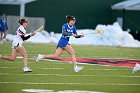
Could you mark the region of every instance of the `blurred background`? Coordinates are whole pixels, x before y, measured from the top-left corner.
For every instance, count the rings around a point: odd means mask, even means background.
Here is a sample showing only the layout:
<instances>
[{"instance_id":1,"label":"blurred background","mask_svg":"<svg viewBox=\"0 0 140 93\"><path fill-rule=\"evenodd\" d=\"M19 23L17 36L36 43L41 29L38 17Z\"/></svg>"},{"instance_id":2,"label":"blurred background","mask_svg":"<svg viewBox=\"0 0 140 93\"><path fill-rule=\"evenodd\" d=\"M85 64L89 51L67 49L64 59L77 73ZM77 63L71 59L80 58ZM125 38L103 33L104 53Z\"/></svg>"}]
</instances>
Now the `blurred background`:
<instances>
[{"instance_id":1,"label":"blurred background","mask_svg":"<svg viewBox=\"0 0 140 93\"><path fill-rule=\"evenodd\" d=\"M67 22L66 21L65 16L68 15L72 15L76 17L77 21L76 25L77 29L96 29L97 25L101 24L105 25L112 24L115 22L118 22L123 31L126 31L132 35L136 40L140 40L140 0L0 0L0 15L5 14L7 15L9 31L9 33L14 34L18 26L17 19L19 18L26 17L29 19L30 23L29 32L43 25L45 26L45 30L48 32L61 33L61 29L62 25Z\"/></svg>"}]
</instances>

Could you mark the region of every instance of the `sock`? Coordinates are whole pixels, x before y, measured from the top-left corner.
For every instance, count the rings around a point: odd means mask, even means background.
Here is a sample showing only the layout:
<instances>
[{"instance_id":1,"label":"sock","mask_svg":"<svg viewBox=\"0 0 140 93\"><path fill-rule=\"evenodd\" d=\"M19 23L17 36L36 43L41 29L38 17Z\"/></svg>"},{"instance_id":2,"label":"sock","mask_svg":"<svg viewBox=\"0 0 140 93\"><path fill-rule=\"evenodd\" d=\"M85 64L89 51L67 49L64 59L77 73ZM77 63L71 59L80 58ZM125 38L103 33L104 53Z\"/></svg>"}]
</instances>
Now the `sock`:
<instances>
[{"instance_id":1,"label":"sock","mask_svg":"<svg viewBox=\"0 0 140 93\"><path fill-rule=\"evenodd\" d=\"M45 58L45 55L42 55L43 58Z\"/></svg>"},{"instance_id":2,"label":"sock","mask_svg":"<svg viewBox=\"0 0 140 93\"><path fill-rule=\"evenodd\" d=\"M76 65L74 65L74 68L78 66Z\"/></svg>"},{"instance_id":3,"label":"sock","mask_svg":"<svg viewBox=\"0 0 140 93\"><path fill-rule=\"evenodd\" d=\"M138 64L138 67L140 71L140 64Z\"/></svg>"},{"instance_id":4,"label":"sock","mask_svg":"<svg viewBox=\"0 0 140 93\"><path fill-rule=\"evenodd\" d=\"M24 67L24 69L27 69L29 67Z\"/></svg>"}]
</instances>

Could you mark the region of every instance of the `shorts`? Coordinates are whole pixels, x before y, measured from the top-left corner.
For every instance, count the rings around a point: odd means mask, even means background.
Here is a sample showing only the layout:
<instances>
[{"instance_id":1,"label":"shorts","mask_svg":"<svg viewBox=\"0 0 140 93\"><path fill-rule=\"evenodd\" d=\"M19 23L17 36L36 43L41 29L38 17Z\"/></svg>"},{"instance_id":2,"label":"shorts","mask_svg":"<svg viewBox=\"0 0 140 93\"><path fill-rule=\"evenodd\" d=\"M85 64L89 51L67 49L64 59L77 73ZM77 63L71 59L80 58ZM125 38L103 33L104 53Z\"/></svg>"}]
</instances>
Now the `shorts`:
<instances>
[{"instance_id":1,"label":"shorts","mask_svg":"<svg viewBox=\"0 0 140 93\"><path fill-rule=\"evenodd\" d=\"M22 43L17 42L13 42L12 45L12 49L15 49L19 47L22 47Z\"/></svg>"},{"instance_id":2,"label":"shorts","mask_svg":"<svg viewBox=\"0 0 140 93\"><path fill-rule=\"evenodd\" d=\"M59 46L61 48L65 48L64 47L57 45L56 50ZM68 43L65 47L68 45L71 45Z\"/></svg>"}]
</instances>

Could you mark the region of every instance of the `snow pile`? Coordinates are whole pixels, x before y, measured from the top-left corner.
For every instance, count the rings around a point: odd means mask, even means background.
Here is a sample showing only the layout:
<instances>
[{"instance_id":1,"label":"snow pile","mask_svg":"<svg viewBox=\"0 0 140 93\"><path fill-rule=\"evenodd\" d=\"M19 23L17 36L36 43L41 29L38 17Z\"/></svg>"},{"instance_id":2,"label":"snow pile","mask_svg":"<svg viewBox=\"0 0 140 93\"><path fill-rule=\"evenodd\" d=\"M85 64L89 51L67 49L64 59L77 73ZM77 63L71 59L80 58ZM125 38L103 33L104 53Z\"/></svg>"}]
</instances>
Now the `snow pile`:
<instances>
[{"instance_id":1,"label":"snow pile","mask_svg":"<svg viewBox=\"0 0 140 93\"><path fill-rule=\"evenodd\" d=\"M122 30L118 23L117 22L112 25L98 25L95 30L88 29L78 30L77 29L78 34L86 34L85 37L78 39L77 39L73 37L70 38L70 42L71 44L82 45L97 45L110 46L114 46L131 47L140 47L140 43L139 41L134 39L132 35L127 32ZM43 32L37 34L33 37L27 40L26 42L39 43L54 43L56 44L61 36L61 34L53 33L55 32L48 33L47 31L43 31ZM104 32L103 34L87 34L89 33L96 31L97 30L103 30ZM9 40L13 40L14 36L15 35L12 35L8 34L6 38Z\"/></svg>"}]
</instances>

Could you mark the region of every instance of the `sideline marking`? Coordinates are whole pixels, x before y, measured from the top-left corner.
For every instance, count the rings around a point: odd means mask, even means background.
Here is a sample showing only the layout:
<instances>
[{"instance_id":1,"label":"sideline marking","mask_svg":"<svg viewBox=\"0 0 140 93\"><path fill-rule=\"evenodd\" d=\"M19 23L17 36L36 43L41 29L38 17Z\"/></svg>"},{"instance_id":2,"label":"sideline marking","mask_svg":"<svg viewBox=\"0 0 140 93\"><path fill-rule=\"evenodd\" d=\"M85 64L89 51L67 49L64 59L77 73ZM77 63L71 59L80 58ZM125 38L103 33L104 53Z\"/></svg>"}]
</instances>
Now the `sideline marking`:
<instances>
[{"instance_id":1,"label":"sideline marking","mask_svg":"<svg viewBox=\"0 0 140 93\"><path fill-rule=\"evenodd\" d=\"M65 68L39 68L33 67L33 69L46 69L57 70L61 70L62 69L63 70ZM1 69L5 69L16 68L18 69L19 68L21 69L21 67L4 67L0 67Z\"/></svg>"},{"instance_id":2,"label":"sideline marking","mask_svg":"<svg viewBox=\"0 0 140 93\"><path fill-rule=\"evenodd\" d=\"M114 70L119 71L124 70L122 71L126 70L130 70L128 69L85 69L87 70L91 71L89 70L98 71L116 71ZM32 67L32 69L45 69L58 70L64 70L66 68L42 68ZM16 68L18 69L19 68L21 69L21 67L4 67L0 67L2 69L10 69L13 68L11 69Z\"/></svg>"},{"instance_id":3,"label":"sideline marking","mask_svg":"<svg viewBox=\"0 0 140 93\"><path fill-rule=\"evenodd\" d=\"M119 86L140 86L140 84L129 84L117 83L119 84L115 83L117 84L109 83L104 84L92 83L58 83L60 82L56 83L52 83L46 82L47 83L37 82L0 82L0 84L23 84L36 85L40 84L41 85L106 85L111 86L109 85L113 86L111 85L116 86L116 85Z\"/></svg>"},{"instance_id":4,"label":"sideline marking","mask_svg":"<svg viewBox=\"0 0 140 93\"><path fill-rule=\"evenodd\" d=\"M82 75L75 75L61 74L23 74L25 73L21 74L14 74L4 73L0 73L0 75L8 75L6 76L10 75L14 75L25 76L54 76L67 77L119 77L132 78L139 78L140 76L131 76L117 75L87 75L89 74L85 75L86 74Z\"/></svg>"},{"instance_id":5,"label":"sideline marking","mask_svg":"<svg viewBox=\"0 0 140 93\"><path fill-rule=\"evenodd\" d=\"M22 89L21 91L27 92L40 93L107 93L105 92L90 91L78 90L69 90L57 91L51 90L37 89Z\"/></svg>"},{"instance_id":6,"label":"sideline marking","mask_svg":"<svg viewBox=\"0 0 140 93\"><path fill-rule=\"evenodd\" d=\"M42 59L42 62L44 60L45 61L58 62L62 64L71 63L69 64L73 63L69 61L65 62L60 60L46 59ZM117 67L115 66L109 65L95 64L83 63L77 62L77 64L82 64L91 65L95 65L104 66ZM28 59L36 60L35 59L37 58L35 57L28 57ZM124 67L128 68L132 68L134 67L122 66L116 66L119 67ZM20 59L24 57L21 56L16 57ZM99 58L102 59L111 59L109 58ZM114 59L120 59L118 58L111 58ZM135 60L133 59L127 59L130 60ZM41 62L35 62L38 63L43 63ZM29 62L27 63L31 63L33 62ZM125 60L127 60L126 58ZM136 60L138 60L137 58ZM11 63L12 63L12 62L11 61Z\"/></svg>"},{"instance_id":7,"label":"sideline marking","mask_svg":"<svg viewBox=\"0 0 140 93\"><path fill-rule=\"evenodd\" d=\"M95 64L85 63L77 62L77 64L81 64L92 65L104 66L115 67L123 67L128 68L132 68L134 67L124 66L117 66L109 65ZM68 63L71 64L73 62L67 61L65 62L60 60L48 59L42 59L42 61L44 60L45 61L56 62L60 64L64 64ZM37 58L35 57L28 57L28 59L36 60L35 59ZM18 56L17 58L22 59L23 57L22 56ZM123 57L122 59L120 58L110 58L113 59L118 59L123 60ZM127 60L139 60L137 59L124 59ZM111 59L109 58L98 58L101 59ZM47 62L35 62L38 63L45 63ZM12 62L4 62L7 63L14 63ZM29 62L27 63L31 63L33 62Z\"/></svg>"}]
</instances>

